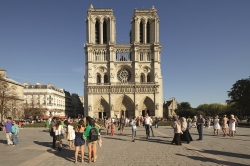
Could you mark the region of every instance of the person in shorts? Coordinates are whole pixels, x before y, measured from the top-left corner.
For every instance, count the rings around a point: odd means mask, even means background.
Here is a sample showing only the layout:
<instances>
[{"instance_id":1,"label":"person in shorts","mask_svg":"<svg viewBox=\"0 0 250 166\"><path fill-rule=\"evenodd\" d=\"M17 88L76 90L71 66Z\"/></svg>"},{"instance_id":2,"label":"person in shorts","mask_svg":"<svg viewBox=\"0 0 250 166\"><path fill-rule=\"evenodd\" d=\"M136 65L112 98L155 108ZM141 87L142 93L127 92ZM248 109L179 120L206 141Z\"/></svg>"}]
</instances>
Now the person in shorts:
<instances>
[{"instance_id":1,"label":"person in shorts","mask_svg":"<svg viewBox=\"0 0 250 166\"><path fill-rule=\"evenodd\" d=\"M88 118L87 120L87 124L84 134L85 138L86 136L86 141L88 148L88 162L89 164L92 160L95 164L97 157L96 152L97 154L97 149L96 147L97 141L91 141L90 138L90 131L92 128L96 128L96 129L99 135L99 130L97 126L95 124L95 120L92 118Z\"/></svg>"},{"instance_id":2,"label":"person in shorts","mask_svg":"<svg viewBox=\"0 0 250 166\"><path fill-rule=\"evenodd\" d=\"M133 118L131 122L132 128L132 142L135 142L136 132L136 124L137 120L135 116L134 119Z\"/></svg>"}]
</instances>

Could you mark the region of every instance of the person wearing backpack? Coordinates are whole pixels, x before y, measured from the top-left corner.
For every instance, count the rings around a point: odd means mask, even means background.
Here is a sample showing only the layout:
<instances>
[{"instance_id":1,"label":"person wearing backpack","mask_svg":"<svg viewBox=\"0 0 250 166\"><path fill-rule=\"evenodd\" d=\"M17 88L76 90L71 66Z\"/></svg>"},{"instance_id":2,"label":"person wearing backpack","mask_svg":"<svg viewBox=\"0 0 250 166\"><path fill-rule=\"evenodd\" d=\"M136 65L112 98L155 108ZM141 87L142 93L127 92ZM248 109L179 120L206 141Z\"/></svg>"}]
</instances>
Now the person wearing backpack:
<instances>
[{"instance_id":1,"label":"person wearing backpack","mask_svg":"<svg viewBox=\"0 0 250 166\"><path fill-rule=\"evenodd\" d=\"M88 148L88 162L89 164L92 160L95 164L96 160L96 146L99 136L99 130L97 126L95 126L95 120L93 118L89 118L87 121L87 125L85 130L84 135L86 137L86 141Z\"/></svg>"},{"instance_id":2,"label":"person wearing backpack","mask_svg":"<svg viewBox=\"0 0 250 166\"><path fill-rule=\"evenodd\" d=\"M12 132L13 138L13 146L17 145L18 144L18 140L19 128L16 122L17 121L12 121L11 134Z\"/></svg>"}]
</instances>

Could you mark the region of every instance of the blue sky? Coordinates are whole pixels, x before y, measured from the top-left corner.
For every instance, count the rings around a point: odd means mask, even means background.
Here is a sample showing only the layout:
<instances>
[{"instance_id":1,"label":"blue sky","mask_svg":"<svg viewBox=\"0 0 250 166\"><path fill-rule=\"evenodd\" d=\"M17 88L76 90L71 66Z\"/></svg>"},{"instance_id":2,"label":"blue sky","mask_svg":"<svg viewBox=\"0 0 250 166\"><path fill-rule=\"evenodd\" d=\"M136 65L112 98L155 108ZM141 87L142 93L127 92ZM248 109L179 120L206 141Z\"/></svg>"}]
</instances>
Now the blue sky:
<instances>
[{"instance_id":1,"label":"blue sky","mask_svg":"<svg viewBox=\"0 0 250 166\"><path fill-rule=\"evenodd\" d=\"M135 8L151 8L153 4L158 12L160 20L160 42L162 46L161 58L164 89L163 94L165 100L175 96L178 102L190 102L192 107L196 107L201 104L208 103L223 103L228 99L227 92L237 80L250 77L250 0L209 0L205 1L201 0L179 0L175 1L161 0L104 0L106 1L97 0L0 0L0 68L7 70L7 76L21 83L25 82L34 83L39 82L44 84L51 83L72 93L83 95L84 59L84 53L83 46L86 41L86 35L85 20L90 3L97 8L112 8L116 17L117 43L129 43L129 32L131 28L130 22Z\"/></svg>"}]
</instances>

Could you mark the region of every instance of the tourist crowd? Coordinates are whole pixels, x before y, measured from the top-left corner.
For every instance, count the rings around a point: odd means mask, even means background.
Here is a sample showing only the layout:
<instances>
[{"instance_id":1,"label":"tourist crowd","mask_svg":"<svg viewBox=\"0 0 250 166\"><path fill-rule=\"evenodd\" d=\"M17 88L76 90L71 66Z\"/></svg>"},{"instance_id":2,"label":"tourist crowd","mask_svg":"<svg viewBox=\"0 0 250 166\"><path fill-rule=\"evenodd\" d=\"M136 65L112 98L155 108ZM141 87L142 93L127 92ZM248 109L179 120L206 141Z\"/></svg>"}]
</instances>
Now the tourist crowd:
<instances>
[{"instance_id":1,"label":"tourist crowd","mask_svg":"<svg viewBox=\"0 0 250 166\"><path fill-rule=\"evenodd\" d=\"M52 138L52 148L61 151L63 148L62 144L62 140L65 139L69 142L68 149L75 149L75 163L84 161L84 145L87 145L88 151L88 157L87 162L96 162L97 158L97 143L101 148L102 142L100 132L104 127L104 134L114 136L117 127L118 134L123 135L124 129L126 127L132 127L132 142L135 142L136 139L137 127L145 127L146 140L151 136L154 137L153 126L158 129L158 123L163 120L157 117L153 118L146 114L145 117L134 117L130 119L126 118L122 115L121 118L103 118L103 126L96 123L96 119L89 117L90 116L80 119L71 119L61 120L54 117L47 120L46 125ZM179 117L177 116L173 117L173 122L172 127L174 131L174 137L171 143L174 145L182 145L183 141L189 144L193 140L191 135L189 131L192 127L196 128L199 136L198 140L203 140L203 128L213 125L214 133L215 137L219 135L219 130L222 129L223 135L224 137L228 135L229 136L234 137L236 131L236 127L239 120L234 115L230 115L230 119L228 119L226 115L220 118L219 118L217 114L214 118L208 117L203 118L202 114L197 115L192 118L188 117ZM19 128L23 125L16 121L13 121L11 117L8 117L3 125L3 130L6 135L7 142L6 146L14 146L18 144ZM79 151L81 153L81 157L78 161L78 155ZM77 122L77 126L73 126L74 121Z\"/></svg>"}]
</instances>

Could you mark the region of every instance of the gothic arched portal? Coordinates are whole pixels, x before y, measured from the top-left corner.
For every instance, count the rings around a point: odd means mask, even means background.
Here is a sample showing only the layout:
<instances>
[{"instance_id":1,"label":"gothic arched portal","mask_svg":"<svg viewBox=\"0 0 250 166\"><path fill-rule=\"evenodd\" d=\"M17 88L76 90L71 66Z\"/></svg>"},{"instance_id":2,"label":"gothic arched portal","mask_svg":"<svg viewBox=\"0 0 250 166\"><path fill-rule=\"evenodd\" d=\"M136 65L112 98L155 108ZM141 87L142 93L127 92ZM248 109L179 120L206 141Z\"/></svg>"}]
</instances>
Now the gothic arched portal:
<instances>
[{"instance_id":1,"label":"gothic arched portal","mask_svg":"<svg viewBox=\"0 0 250 166\"><path fill-rule=\"evenodd\" d=\"M105 116L110 117L110 111L108 102L107 102L102 96L100 100L98 100L98 101L94 106L94 113L95 117L102 118Z\"/></svg>"},{"instance_id":2,"label":"gothic arched portal","mask_svg":"<svg viewBox=\"0 0 250 166\"><path fill-rule=\"evenodd\" d=\"M141 101L143 102L140 102L139 107L139 112L141 113L140 116L145 116L146 112L147 114L148 112L149 116L155 116L155 105L152 99L147 96L146 98Z\"/></svg>"},{"instance_id":3,"label":"gothic arched portal","mask_svg":"<svg viewBox=\"0 0 250 166\"><path fill-rule=\"evenodd\" d=\"M120 115L120 116L123 115L126 117L131 118L135 116L135 110L134 103L130 97L126 95L123 95L118 98L116 103L115 108L116 113Z\"/></svg>"}]
</instances>

